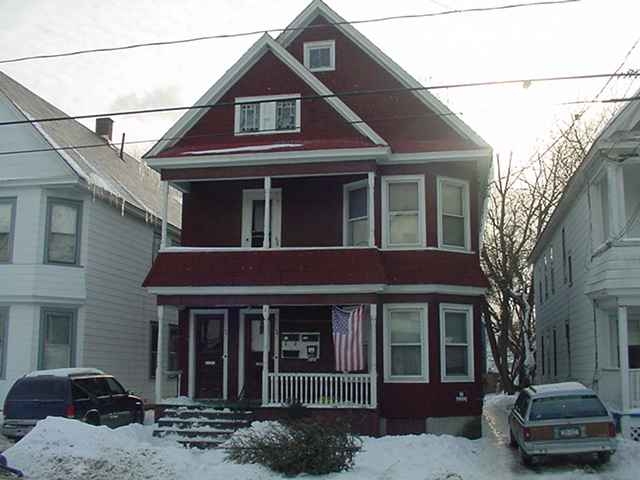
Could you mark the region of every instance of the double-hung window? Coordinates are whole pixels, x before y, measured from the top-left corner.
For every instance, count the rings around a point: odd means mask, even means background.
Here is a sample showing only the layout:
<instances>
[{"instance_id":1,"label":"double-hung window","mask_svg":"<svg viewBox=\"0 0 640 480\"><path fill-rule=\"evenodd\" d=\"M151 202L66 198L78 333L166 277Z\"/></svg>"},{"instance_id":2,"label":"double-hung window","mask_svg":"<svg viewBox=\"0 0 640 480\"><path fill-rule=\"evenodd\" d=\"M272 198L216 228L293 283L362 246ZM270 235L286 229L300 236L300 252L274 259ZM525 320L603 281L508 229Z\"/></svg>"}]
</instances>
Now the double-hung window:
<instances>
[{"instance_id":1,"label":"double-hung window","mask_svg":"<svg viewBox=\"0 0 640 480\"><path fill-rule=\"evenodd\" d=\"M344 211L343 238L343 244L346 246L369 246L369 217L370 219L368 200L368 182L364 180L344 185L343 198Z\"/></svg>"},{"instance_id":2,"label":"double-hung window","mask_svg":"<svg viewBox=\"0 0 640 480\"><path fill-rule=\"evenodd\" d=\"M384 374L385 382L410 382L423 383L428 382L427 315L427 304L385 304L384 309Z\"/></svg>"},{"instance_id":3,"label":"double-hung window","mask_svg":"<svg viewBox=\"0 0 640 480\"><path fill-rule=\"evenodd\" d=\"M424 176L401 175L382 177L383 247L394 248L420 248L426 246L425 195L424 186Z\"/></svg>"},{"instance_id":4,"label":"double-hung window","mask_svg":"<svg viewBox=\"0 0 640 480\"><path fill-rule=\"evenodd\" d=\"M441 365L442 382L472 382L474 378L473 345L473 309L472 305L450 304L440 304Z\"/></svg>"},{"instance_id":5,"label":"double-hung window","mask_svg":"<svg viewBox=\"0 0 640 480\"><path fill-rule=\"evenodd\" d=\"M251 97L239 97L235 99L235 125L234 130L236 135L265 134L274 134L300 131L300 94L286 94L282 95Z\"/></svg>"},{"instance_id":6,"label":"double-hung window","mask_svg":"<svg viewBox=\"0 0 640 480\"><path fill-rule=\"evenodd\" d=\"M74 265L79 263L80 234L82 206L81 202L50 198L48 202L46 232L45 263L69 264Z\"/></svg>"},{"instance_id":7,"label":"double-hung window","mask_svg":"<svg viewBox=\"0 0 640 480\"><path fill-rule=\"evenodd\" d=\"M40 333L40 345L39 368L42 369L64 368L75 366L75 338L76 310L53 308L43 308L41 312Z\"/></svg>"},{"instance_id":8,"label":"double-hung window","mask_svg":"<svg viewBox=\"0 0 640 480\"><path fill-rule=\"evenodd\" d=\"M440 247L466 250L470 250L470 230L469 207L469 186L468 182L462 180L440 177L438 180L438 238Z\"/></svg>"},{"instance_id":9,"label":"double-hung window","mask_svg":"<svg viewBox=\"0 0 640 480\"><path fill-rule=\"evenodd\" d=\"M7 263L12 261L13 239L15 227L15 212L16 198L0 198L0 263Z\"/></svg>"},{"instance_id":10,"label":"double-hung window","mask_svg":"<svg viewBox=\"0 0 640 480\"><path fill-rule=\"evenodd\" d=\"M312 72L319 71L331 71L335 70L335 40L326 40L328 41L304 42L303 61L305 66Z\"/></svg>"}]
</instances>

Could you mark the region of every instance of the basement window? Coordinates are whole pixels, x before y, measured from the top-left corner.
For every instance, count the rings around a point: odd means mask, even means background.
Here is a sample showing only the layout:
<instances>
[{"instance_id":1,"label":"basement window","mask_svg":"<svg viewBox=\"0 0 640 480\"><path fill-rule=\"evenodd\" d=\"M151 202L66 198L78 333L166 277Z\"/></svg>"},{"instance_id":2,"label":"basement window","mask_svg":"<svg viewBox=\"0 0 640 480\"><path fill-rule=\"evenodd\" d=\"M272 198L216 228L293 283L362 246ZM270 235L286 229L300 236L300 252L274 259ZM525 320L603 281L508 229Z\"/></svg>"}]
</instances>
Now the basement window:
<instances>
[{"instance_id":1,"label":"basement window","mask_svg":"<svg viewBox=\"0 0 640 480\"><path fill-rule=\"evenodd\" d=\"M304 64L311 72L320 71L335 71L335 40L329 40L327 41L308 42L304 43L304 49L303 56Z\"/></svg>"}]
</instances>

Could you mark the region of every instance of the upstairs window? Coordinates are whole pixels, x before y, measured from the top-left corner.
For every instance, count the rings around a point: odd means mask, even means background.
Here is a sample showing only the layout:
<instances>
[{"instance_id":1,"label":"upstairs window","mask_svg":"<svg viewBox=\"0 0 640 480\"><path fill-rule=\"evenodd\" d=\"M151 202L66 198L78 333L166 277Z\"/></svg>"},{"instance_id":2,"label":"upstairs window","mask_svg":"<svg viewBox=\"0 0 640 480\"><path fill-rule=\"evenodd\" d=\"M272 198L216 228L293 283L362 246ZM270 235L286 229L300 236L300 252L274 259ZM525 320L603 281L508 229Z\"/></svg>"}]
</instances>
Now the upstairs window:
<instances>
[{"instance_id":1,"label":"upstairs window","mask_svg":"<svg viewBox=\"0 0 640 480\"><path fill-rule=\"evenodd\" d=\"M424 176L403 175L383 177L382 184L383 238L383 247L392 248L422 248L426 246L425 197L424 188Z\"/></svg>"},{"instance_id":2,"label":"upstairs window","mask_svg":"<svg viewBox=\"0 0 640 480\"><path fill-rule=\"evenodd\" d=\"M469 198L469 189L468 182L460 180L444 178L438 178L438 209L439 213L438 222L438 235L440 247L464 250L469 250L470 246Z\"/></svg>"},{"instance_id":3,"label":"upstairs window","mask_svg":"<svg viewBox=\"0 0 640 480\"><path fill-rule=\"evenodd\" d=\"M304 50L303 55L304 65L311 71L331 71L335 70L335 41L333 40L326 41L308 42L304 43Z\"/></svg>"},{"instance_id":4,"label":"upstairs window","mask_svg":"<svg viewBox=\"0 0 640 480\"><path fill-rule=\"evenodd\" d=\"M236 135L263 134L271 134L300 131L300 94L290 94L264 97L240 97L235 99L235 125L234 130Z\"/></svg>"},{"instance_id":5,"label":"upstairs window","mask_svg":"<svg viewBox=\"0 0 640 480\"><path fill-rule=\"evenodd\" d=\"M344 222L343 229L344 233L343 238L345 246L369 246L369 217L368 194L368 182L365 180L344 185L344 194L343 198L344 210Z\"/></svg>"},{"instance_id":6,"label":"upstairs window","mask_svg":"<svg viewBox=\"0 0 640 480\"><path fill-rule=\"evenodd\" d=\"M47 215L47 232L45 254L45 263L69 264L74 265L79 263L79 247L81 211L81 202L57 199L50 199L48 204Z\"/></svg>"},{"instance_id":7,"label":"upstairs window","mask_svg":"<svg viewBox=\"0 0 640 480\"><path fill-rule=\"evenodd\" d=\"M4 263L11 262L12 258L14 228L15 218L15 206L16 202L15 198L0 198L0 263Z\"/></svg>"}]
</instances>

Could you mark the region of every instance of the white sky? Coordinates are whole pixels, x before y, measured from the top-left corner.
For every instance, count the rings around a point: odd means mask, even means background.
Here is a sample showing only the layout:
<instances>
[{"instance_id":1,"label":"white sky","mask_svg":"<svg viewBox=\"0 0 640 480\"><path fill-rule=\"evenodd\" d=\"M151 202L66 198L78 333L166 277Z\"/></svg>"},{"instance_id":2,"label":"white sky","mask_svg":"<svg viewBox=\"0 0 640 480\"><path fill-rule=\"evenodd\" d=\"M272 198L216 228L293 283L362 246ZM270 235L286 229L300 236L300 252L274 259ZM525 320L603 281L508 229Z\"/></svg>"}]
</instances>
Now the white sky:
<instances>
[{"instance_id":1,"label":"white sky","mask_svg":"<svg viewBox=\"0 0 640 480\"><path fill-rule=\"evenodd\" d=\"M503 12L476 13L358 25L358 29L425 85L501 79L613 72L639 35L640 0L584 0L579 3L508 10ZM303 0L0 0L0 59L30 55L252 30L285 27L309 2ZM217 39L176 46L165 46L0 65L0 69L70 115L165 106L192 105L244 52L258 36L231 39ZM550 138L551 131L561 122L568 122L571 112L583 108L558 105L568 100L591 99L607 79L534 84L527 90L518 85L441 90L433 92L499 152L514 151L516 159L523 159ZM328 4L347 20L504 4L518 1L482 0L407 0L392 2L376 0L327 0ZM160 138L180 113L166 113L115 118L114 141L118 141L123 130L128 141ZM603 98L632 93L640 86L640 80L615 80ZM640 45L623 68L640 68ZM144 147L129 150L143 154Z\"/></svg>"}]
</instances>

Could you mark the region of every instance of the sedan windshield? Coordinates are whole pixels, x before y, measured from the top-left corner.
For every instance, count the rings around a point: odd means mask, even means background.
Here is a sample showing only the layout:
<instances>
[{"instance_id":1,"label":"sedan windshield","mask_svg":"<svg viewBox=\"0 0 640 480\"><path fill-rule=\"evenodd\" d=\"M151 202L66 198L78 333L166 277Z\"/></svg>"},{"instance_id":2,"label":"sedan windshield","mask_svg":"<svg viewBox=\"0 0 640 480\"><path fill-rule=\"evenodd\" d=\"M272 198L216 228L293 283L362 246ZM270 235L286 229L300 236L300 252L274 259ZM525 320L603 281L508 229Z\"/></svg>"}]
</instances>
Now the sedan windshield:
<instances>
[{"instance_id":1,"label":"sedan windshield","mask_svg":"<svg viewBox=\"0 0 640 480\"><path fill-rule=\"evenodd\" d=\"M539 420L561 419L585 417L592 417L607 416L607 410L598 398L594 395L574 395L570 396L563 396L534 399L529 418L534 421Z\"/></svg>"}]
</instances>

